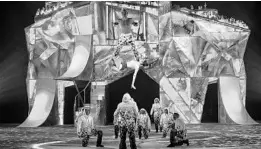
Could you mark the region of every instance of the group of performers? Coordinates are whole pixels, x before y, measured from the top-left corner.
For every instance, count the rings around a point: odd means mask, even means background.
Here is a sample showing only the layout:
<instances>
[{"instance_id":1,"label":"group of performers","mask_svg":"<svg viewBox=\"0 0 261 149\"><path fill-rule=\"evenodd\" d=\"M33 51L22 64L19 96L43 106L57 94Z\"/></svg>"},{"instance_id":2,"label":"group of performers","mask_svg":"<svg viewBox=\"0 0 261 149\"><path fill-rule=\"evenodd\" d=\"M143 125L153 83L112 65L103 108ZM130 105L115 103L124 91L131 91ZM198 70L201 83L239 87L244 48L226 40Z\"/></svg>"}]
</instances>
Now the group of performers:
<instances>
[{"instance_id":1,"label":"group of performers","mask_svg":"<svg viewBox=\"0 0 261 149\"><path fill-rule=\"evenodd\" d=\"M120 140L119 149L127 149L126 140L127 133L128 133L130 144L131 149L137 149L135 138L136 131L140 140L143 136L147 140L151 131L151 121L149 115L146 110L142 107L138 112L138 108L136 103L127 92L122 97L122 102L118 104L117 108L114 113L114 128L115 140L120 136ZM166 147L172 147L179 146L185 144L189 145L189 142L186 136L187 133L184 121L180 118L178 113L169 113L169 108L162 108L159 102L159 98L155 98L150 113L153 118L155 125L156 133L162 132L162 138L166 138L169 131L170 133L170 144ZM103 147L102 142L103 131L96 129L93 118L90 114L90 106L84 106L82 110L76 121L77 121L77 133L79 138L82 138L82 146L85 147L88 145L89 138L92 136L97 136L97 140L96 147Z\"/></svg>"}]
</instances>

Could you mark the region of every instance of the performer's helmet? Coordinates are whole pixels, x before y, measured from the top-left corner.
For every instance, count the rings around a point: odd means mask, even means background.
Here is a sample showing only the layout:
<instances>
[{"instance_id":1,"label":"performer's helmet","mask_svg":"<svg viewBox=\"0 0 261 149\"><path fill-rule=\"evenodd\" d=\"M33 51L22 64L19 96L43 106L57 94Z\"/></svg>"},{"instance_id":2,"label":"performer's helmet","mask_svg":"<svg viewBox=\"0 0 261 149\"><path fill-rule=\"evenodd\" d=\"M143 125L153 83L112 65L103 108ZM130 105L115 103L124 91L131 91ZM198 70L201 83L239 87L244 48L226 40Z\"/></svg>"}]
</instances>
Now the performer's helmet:
<instances>
[{"instance_id":1,"label":"performer's helmet","mask_svg":"<svg viewBox=\"0 0 261 149\"><path fill-rule=\"evenodd\" d=\"M140 113L146 114L146 110L143 108L141 108L140 111Z\"/></svg>"},{"instance_id":2,"label":"performer's helmet","mask_svg":"<svg viewBox=\"0 0 261 149\"><path fill-rule=\"evenodd\" d=\"M160 102L159 98L155 98L154 101L154 103L159 103Z\"/></svg>"},{"instance_id":3,"label":"performer's helmet","mask_svg":"<svg viewBox=\"0 0 261 149\"><path fill-rule=\"evenodd\" d=\"M86 110L84 109L89 110L91 109L91 105L89 104L84 104L84 107L83 105L82 110Z\"/></svg>"},{"instance_id":4,"label":"performer's helmet","mask_svg":"<svg viewBox=\"0 0 261 149\"><path fill-rule=\"evenodd\" d=\"M131 98L130 94L129 93L125 93L123 96L123 97L122 101L125 102L129 101Z\"/></svg>"}]
</instances>

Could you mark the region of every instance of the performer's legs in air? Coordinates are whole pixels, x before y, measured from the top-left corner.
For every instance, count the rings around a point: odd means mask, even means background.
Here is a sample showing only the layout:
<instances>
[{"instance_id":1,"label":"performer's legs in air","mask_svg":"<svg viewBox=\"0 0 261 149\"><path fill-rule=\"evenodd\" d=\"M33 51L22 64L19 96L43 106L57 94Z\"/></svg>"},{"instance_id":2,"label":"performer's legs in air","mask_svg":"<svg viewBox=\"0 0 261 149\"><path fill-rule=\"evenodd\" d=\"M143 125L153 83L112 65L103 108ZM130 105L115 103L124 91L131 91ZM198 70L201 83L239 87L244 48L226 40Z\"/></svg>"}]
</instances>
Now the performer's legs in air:
<instances>
[{"instance_id":1,"label":"performer's legs in air","mask_svg":"<svg viewBox=\"0 0 261 149\"><path fill-rule=\"evenodd\" d=\"M120 130L119 125L114 125L114 126L115 139L117 139L119 134L119 128Z\"/></svg>"}]
</instances>

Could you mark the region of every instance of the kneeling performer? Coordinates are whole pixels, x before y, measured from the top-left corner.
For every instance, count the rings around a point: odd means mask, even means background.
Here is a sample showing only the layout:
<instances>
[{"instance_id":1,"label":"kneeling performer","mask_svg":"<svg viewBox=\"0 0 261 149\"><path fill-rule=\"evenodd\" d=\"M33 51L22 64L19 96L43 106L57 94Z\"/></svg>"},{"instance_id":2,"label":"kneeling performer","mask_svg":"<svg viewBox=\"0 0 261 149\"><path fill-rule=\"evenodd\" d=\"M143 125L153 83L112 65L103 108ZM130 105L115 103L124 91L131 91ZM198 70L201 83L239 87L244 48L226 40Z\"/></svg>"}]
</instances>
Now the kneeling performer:
<instances>
[{"instance_id":1,"label":"kneeling performer","mask_svg":"<svg viewBox=\"0 0 261 149\"><path fill-rule=\"evenodd\" d=\"M85 105L82 110L83 110L83 114L78 118L77 127L77 134L79 138L82 138L82 146L85 147L87 146L90 138L90 136L94 135L95 137L97 134L97 138L96 147L104 147L102 144L101 146L103 133L101 130L97 130L95 127L94 123L93 118L90 114L90 107L89 105Z\"/></svg>"},{"instance_id":2,"label":"kneeling performer","mask_svg":"<svg viewBox=\"0 0 261 149\"><path fill-rule=\"evenodd\" d=\"M173 115L173 119L171 120L170 121L169 126L171 127L170 138L170 144L166 147L171 147L180 146L184 144L184 143L188 145L186 146L189 146L189 141L186 137L187 133L184 121L180 118L179 119L179 115L178 113L174 113Z\"/></svg>"}]
</instances>

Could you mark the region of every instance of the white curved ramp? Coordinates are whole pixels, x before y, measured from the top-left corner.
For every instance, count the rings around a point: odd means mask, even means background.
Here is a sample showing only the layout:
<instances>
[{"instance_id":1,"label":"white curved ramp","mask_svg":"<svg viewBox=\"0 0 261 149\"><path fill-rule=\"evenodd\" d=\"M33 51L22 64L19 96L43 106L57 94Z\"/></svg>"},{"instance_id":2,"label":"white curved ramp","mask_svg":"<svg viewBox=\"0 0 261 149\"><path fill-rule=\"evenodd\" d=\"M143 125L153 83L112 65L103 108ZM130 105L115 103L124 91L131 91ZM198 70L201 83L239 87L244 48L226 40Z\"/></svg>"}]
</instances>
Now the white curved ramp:
<instances>
[{"instance_id":1,"label":"white curved ramp","mask_svg":"<svg viewBox=\"0 0 261 149\"><path fill-rule=\"evenodd\" d=\"M65 73L61 76L57 78L59 79L63 79L74 78L78 76L84 71L85 67L86 66L90 55L91 45L91 36L87 35L85 36L76 36L75 47L75 48L71 63L69 67Z\"/></svg>"},{"instance_id":2,"label":"white curved ramp","mask_svg":"<svg viewBox=\"0 0 261 149\"><path fill-rule=\"evenodd\" d=\"M219 78L219 86L220 90L221 98L227 114L230 118L233 121L238 124L257 124L250 116L246 110L242 101L240 94L240 86L239 82L240 80L238 78L230 76L223 76Z\"/></svg>"},{"instance_id":3,"label":"white curved ramp","mask_svg":"<svg viewBox=\"0 0 261 149\"><path fill-rule=\"evenodd\" d=\"M53 104L55 95L55 91L56 81L51 79L38 79L36 85L36 90L35 99L32 110L26 120L20 125L17 127L37 127L41 125L45 122L49 115L51 111Z\"/></svg>"}]
</instances>

